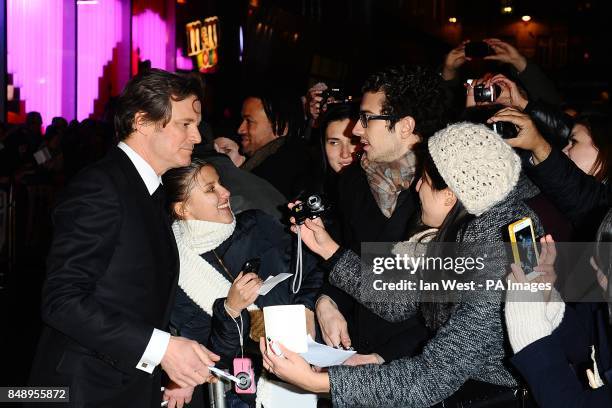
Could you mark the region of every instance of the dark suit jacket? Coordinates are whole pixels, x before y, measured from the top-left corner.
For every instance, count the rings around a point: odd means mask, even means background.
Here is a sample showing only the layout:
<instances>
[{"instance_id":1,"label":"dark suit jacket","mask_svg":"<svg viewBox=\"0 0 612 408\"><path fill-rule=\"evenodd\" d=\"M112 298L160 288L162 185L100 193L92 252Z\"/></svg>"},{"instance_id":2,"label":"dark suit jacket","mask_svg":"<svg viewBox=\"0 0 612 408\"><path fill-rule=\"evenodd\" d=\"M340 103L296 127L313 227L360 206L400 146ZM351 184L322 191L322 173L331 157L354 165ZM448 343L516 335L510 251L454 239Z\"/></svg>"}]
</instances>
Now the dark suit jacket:
<instances>
[{"instance_id":1,"label":"dark suit jacket","mask_svg":"<svg viewBox=\"0 0 612 408\"><path fill-rule=\"evenodd\" d=\"M105 158L82 172L68 186L53 214L55 231L48 259L46 280L43 288L42 315L45 324L32 370L30 382L34 385L57 385L70 386L70 406L121 407L158 407L161 402L159 366L152 375L136 368L155 328L167 330L169 315L174 300L178 275L178 255L173 235L161 206L154 201L133 164L120 148L113 148Z\"/></svg>"}]
</instances>

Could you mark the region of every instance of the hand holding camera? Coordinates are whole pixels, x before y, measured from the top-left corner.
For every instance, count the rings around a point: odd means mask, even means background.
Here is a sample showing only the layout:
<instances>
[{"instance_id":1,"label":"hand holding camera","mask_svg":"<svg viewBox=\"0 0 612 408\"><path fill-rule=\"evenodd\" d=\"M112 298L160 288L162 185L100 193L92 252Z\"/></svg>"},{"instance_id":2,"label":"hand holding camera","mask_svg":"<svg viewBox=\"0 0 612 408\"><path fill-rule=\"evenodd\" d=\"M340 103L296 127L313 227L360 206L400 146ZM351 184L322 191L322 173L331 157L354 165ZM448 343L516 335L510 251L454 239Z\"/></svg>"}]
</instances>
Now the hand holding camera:
<instances>
[{"instance_id":1,"label":"hand holding camera","mask_svg":"<svg viewBox=\"0 0 612 408\"><path fill-rule=\"evenodd\" d=\"M449 52L446 57L444 63L442 71L442 76L444 80L451 80L455 78L457 74L457 71L465 62L470 60L471 58L467 57L465 53L465 46L469 41L464 41L458 46Z\"/></svg>"},{"instance_id":2,"label":"hand holding camera","mask_svg":"<svg viewBox=\"0 0 612 408\"><path fill-rule=\"evenodd\" d=\"M321 93L320 112L325 113L328 109L328 105L337 104L352 103L352 96L346 96L341 89L337 88L328 88Z\"/></svg>"},{"instance_id":3,"label":"hand holding camera","mask_svg":"<svg viewBox=\"0 0 612 408\"><path fill-rule=\"evenodd\" d=\"M308 91L306 95L307 111L310 117L316 122L318 121L321 111L320 106L322 99L321 93L329 87L324 83L320 82L311 87Z\"/></svg>"},{"instance_id":4,"label":"hand holding camera","mask_svg":"<svg viewBox=\"0 0 612 408\"><path fill-rule=\"evenodd\" d=\"M319 216L325 213L326 209L319 196L313 196L308 197L306 204L300 201L296 201L287 205L292 216L290 219L292 232L297 233L299 228L302 241L313 251L325 259L329 259L339 247L339 246L331 237L325 229L323 222Z\"/></svg>"},{"instance_id":5,"label":"hand holding camera","mask_svg":"<svg viewBox=\"0 0 612 408\"><path fill-rule=\"evenodd\" d=\"M294 223L299 225L303 224L306 219L314 219L320 217L330 209L330 205L324 201L324 199L321 195L315 194L311 194L303 201L296 201L293 203L289 203L288 207L291 215L294 219Z\"/></svg>"},{"instance_id":6,"label":"hand holding camera","mask_svg":"<svg viewBox=\"0 0 612 408\"><path fill-rule=\"evenodd\" d=\"M526 59L516 48L509 44L498 39L493 38L491 39L485 39L484 42L489 46L492 51L491 55L484 56L484 60L492 60L510 64L520 73L526 68L527 63Z\"/></svg>"},{"instance_id":7,"label":"hand holding camera","mask_svg":"<svg viewBox=\"0 0 612 408\"><path fill-rule=\"evenodd\" d=\"M490 79L490 75L486 75L482 78L476 79L468 79L464 85L466 89L466 109L478 105L489 105L496 99L490 100L497 97L495 88L491 89L485 83ZM478 94L478 97L475 95Z\"/></svg>"},{"instance_id":8,"label":"hand holding camera","mask_svg":"<svg viewBox=\"0 0 612 408\"><path fill-rule=\"evenodd\" d=\"M537 164L545 160L552 149L550 145L539 132L531 119L528 115L513 108L504 108L491 117L487 122L490 123L509 122L513 124L518 128L518 132L517 136L506 141L510 146L527 150L532 152L534 163Z\"/></svg>"},{"instance_id":9,"label":"hand holding camera","mask_svg":"<svg viewBox=\"0 0 612 408\"><path fill-rule=\"evenodd\" d=\"M507 107L513 107L519 110L524 110L528 103L527 99L520 91L516 83L501 74L497 74L484 83L487 86L497 86L500 91L494 101Z\"/></svg>"}]
</instances>

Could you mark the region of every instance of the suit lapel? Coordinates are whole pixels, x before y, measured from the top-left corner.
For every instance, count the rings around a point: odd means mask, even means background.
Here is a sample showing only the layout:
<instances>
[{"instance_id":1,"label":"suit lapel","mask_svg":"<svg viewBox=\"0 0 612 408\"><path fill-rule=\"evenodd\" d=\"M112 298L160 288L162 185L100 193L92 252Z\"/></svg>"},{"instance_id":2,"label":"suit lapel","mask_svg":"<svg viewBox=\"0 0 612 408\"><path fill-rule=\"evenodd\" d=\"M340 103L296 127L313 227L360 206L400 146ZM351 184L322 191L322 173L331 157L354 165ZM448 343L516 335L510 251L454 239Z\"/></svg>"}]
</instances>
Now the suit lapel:
<instances>
[{"instance_id":1,"label":"suit lapel","mask_svg":"<svg viewBox=\"0 0 612 408\"><path fill-rule=\"evenodd\" d=\"M174 278L178 275L178 252L168 217L159 209L157 204L150 194L145 184L140 175L131 161L120 148L115 148L113 153L118 156L118 160L124 173L133 195L137 201L138 207L141 211L150 244L153 250L153 255L157 261L156 263L163 272Z\"/></svg>"}]
</instances>

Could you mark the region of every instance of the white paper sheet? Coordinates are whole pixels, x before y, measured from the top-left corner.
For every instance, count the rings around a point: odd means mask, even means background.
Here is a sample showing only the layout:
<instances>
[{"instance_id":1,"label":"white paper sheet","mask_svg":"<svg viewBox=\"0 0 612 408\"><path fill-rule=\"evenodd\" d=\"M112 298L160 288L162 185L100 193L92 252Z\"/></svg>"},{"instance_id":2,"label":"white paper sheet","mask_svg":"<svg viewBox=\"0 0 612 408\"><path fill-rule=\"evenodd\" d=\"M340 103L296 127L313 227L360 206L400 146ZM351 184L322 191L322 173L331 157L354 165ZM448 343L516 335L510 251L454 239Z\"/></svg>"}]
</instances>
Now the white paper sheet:
<instances>
[{"instance_id":1,"label":"white paper sheet","mask_svg":"<svg viewBox=\"0 0 612 408\"><path fill-rule=\"evenodd\" d=\"M292 276L294 274L288 273L281 273L275 276L269 276L264 282L258 291L259 295L264 296L272 290L278 284Z\"/></svg>"},{"instance_id":2,"label":"white paper sheet","mask_svg":"<svg viewBox=\"0 0 612 408\"><path fill-rule=\"evenodd\" d=\"M308 334L307 339L308 351L300 354L308 363L320 367L327 367L341 364L357 352L355 351L349 351L335 348L315 342Z\"/></svg>"},{"instance_id":3,"label":"white paper sheet","mask_svg":"<svg viewBox=\"0 0 612 408\"><path fill-rule=\"evenodd\" d=\"M266 336L272 340L279 342L284 346L297 353L302 353L308 351L307 338L305 309L305 305L282 305L278 306L269 306L263 308L264 320Z\"/></svg>"},{"instance_id":4,"label":"white paper sheet","mask_svg":"<svg viewBox=\"0 0 612 408\"><path fill-rule=\"evenodd\" d=\"M266 382L264 403L266 408L284 408L288 407L295 408L316 408L317 404L317 395L304 391L293 385L276 381L267 380Z\"/></svg>"}]
</instances>

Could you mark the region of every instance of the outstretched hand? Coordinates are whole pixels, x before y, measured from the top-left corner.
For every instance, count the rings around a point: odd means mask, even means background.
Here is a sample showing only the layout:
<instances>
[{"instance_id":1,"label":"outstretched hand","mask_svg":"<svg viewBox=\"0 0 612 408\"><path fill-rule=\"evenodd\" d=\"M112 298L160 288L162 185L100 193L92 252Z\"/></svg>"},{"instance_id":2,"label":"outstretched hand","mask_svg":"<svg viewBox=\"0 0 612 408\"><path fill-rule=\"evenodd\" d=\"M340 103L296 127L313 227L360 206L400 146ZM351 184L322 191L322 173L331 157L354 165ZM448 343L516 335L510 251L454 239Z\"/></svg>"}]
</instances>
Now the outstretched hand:
<instances>
[{"instance_id":1,"label":"outstretched hand","mask_svg":"<svg viewBox=\"0 0 612 408\"><path fill-rule=\"evenodd\" d=\"M458 46L449 52L446 56L442 70L442 76L444 80L450 80L454 79L457 75L458 70L465 62L471 59L465 55L465 44L469 41L464 41Z\"/></svg>"},{"instance_id":2,"label":"outstretched hand","mask_svg":"<svg viewBox=\"0 0 612 408\"><path fill-rule=\"evenodd\" d=\"M545 160L553 149L540 133L531 119L528 115L513 108L504 108L499 111L487 121L488 123L499 122L510 122L517 126L519 132L515 138L505 139L506 143L513 147L527 150L532 152L535 164L537 164Z\"/></svg>"},{"instance_id":3,"label":"outstretched hand","mask_svg":"<svg viewBox=\"0 0 612 408\"><path fill-rule=\"evenodd\" d=\"M493 60L505 63L511 64L519 73L525 70L527 63L526 58L513 46L505 42L495 38L494 38L484 40L493 50L495 54L484 57L485 60Z\"/></svg>"},{"instance_id":4,"label":"outstretched hand","mask_svg":"<svg viewBox=\"0 0 612 408\"><path fill-rule=\"evenodd\" d=\"M282 353L279 355L275 354L271 349L267 347L264 338L260 338L260 348L263 358L263 367L270 372L275 374L278 377L303 389L312 392L329 392L330 388L328 374L324 372L316 372L312 370L310 365L298 354L286 348L280 343L276 343Z\"/></svg>"},{"instance_id":5,"label":"outstretched hand","mask_svg":"<svg viewBox=\"0 0 612 408\"><path fill-rule=\"evenodd\" d=\"M307 218L302 225L297 225L294 217L290 217L290 222L292 223L291 230L292 232L297 233L299 228L301 239L308 247L311 250L322 257L327 260L338 250L339 246L331 237L324 227L323 221L319 218L312 219ZM296 202L288 204L288 208L291 209L301 202L297 201Z\"/></svg>"},{"instance_id":6,"label":"outstretched hand","mask_svg":"<svg viewBox=\"0 0 612 408\"><path fill-rule=\"evenodd\" d=\"M503 105L507 107L513 107L522 111L524 110L528 103L528 99L521 94L516 83L501 74L497 74L488 80L485 85L487 86L496 85L500 86L501 90L501 94L497 98L495 102Z\"/></svg>"}]
</instances>

